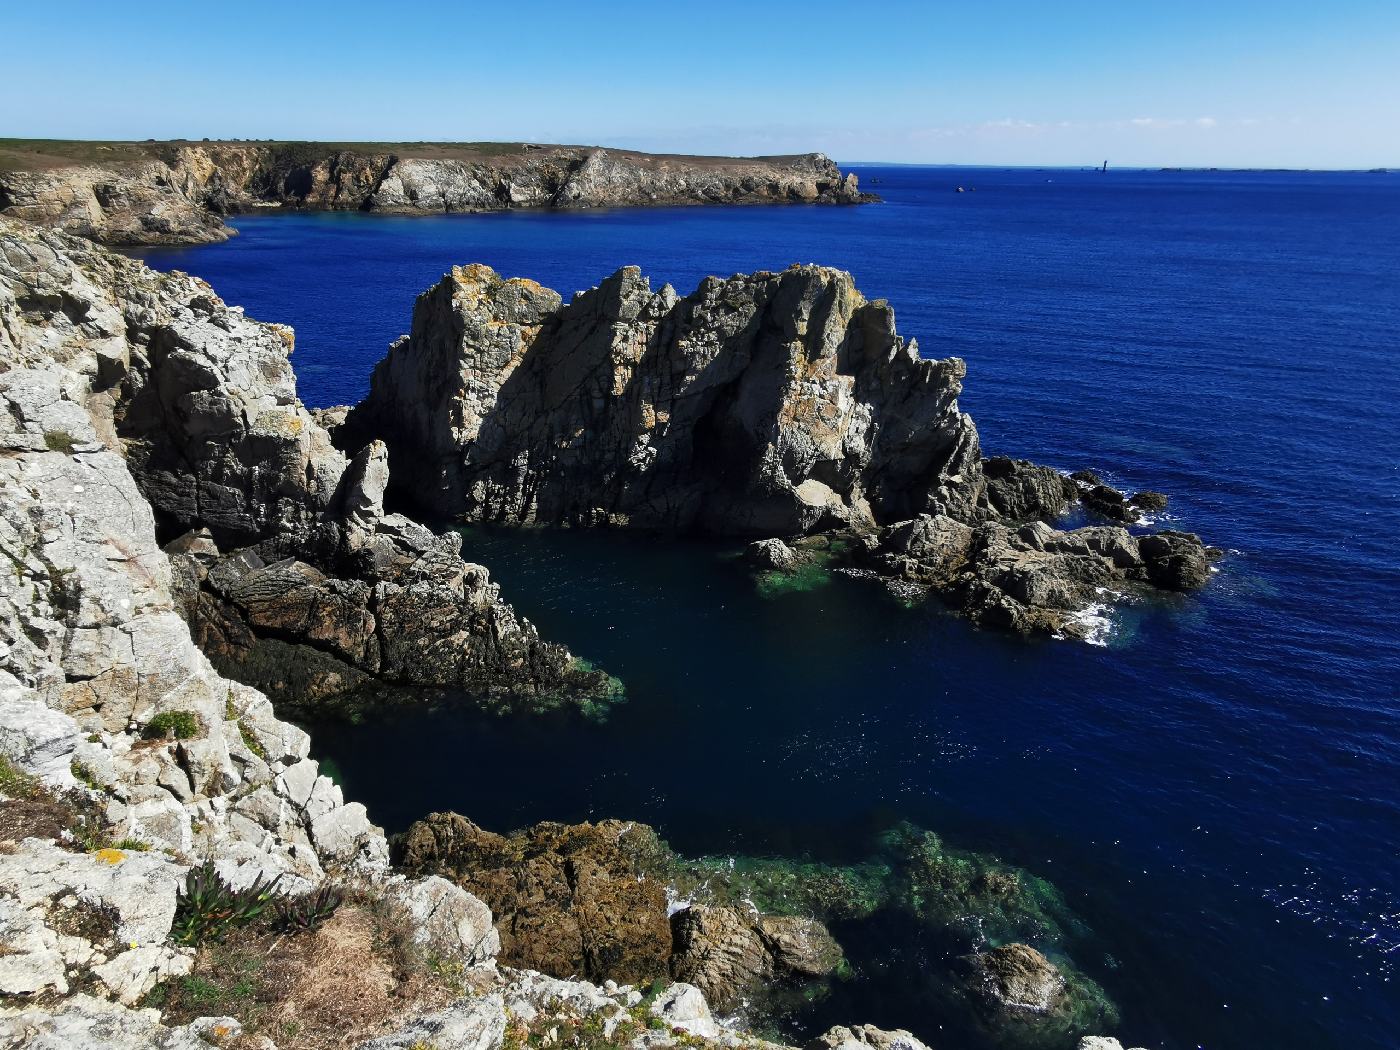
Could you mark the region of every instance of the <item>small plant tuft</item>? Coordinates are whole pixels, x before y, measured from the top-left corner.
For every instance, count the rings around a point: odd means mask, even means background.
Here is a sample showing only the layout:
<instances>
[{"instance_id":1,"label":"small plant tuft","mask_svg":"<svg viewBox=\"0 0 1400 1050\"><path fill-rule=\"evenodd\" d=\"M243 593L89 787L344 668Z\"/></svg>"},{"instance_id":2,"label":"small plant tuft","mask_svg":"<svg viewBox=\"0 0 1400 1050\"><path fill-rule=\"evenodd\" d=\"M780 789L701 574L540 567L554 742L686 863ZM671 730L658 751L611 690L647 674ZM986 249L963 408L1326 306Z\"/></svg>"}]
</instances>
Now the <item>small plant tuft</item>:
<instances>
[{"instance_id":1,"label":"small plant tuft","mask_svg":"<svg viewBox=\"0 0 1400 1050\"><path fill-rule=\"evenodd\" d=\"M74 450L74 442L72 436L62 430L49 430L44 433L45 447L50 451L61 452L68 455L72 455Z\"/></svg>"},{"instance_id":2,"label":"small plant tuft","mask_svg":"<svg viewBox=\"0 0 1400 1050\"><path fill-rule=\"evenodd\" d=\"M193 712L186 710L175 710L159 713L148 722L143 731L143 736L147 739L159 739L173 737L179 740L190 739L200 732L200 721Z\"/></svg>"},{"instance_id":3,"label":"small plant tuft","mask_svg":"<svg viewBox=\"0 0 1400 1050\"><path fill-rule=\"evenodd\" d=\"M70 765L70 771L75 778L86 787L92 791L99 792L103 790L103 786L97 779L91 768L79 760L74 759Z\"/></svg>"},{"instance_id":4,"label":"small plant tuft","mask_svg":"<svg viewBox=\"0 0 1400 1050\"><path fill-rule=\"evenodd\" d=\"M171 937L179 944L196 945L220 940L228 930L249 925L263 917L274 898L275 890L281 879L281 874L266 882L260 875L250 886L235 890L219 875L212 862L206 862L188 872L185 885L178 897Z\"/></svg>"},{"instance_id":5,"label":"small plant tuft","mask_svg":"<svg viewBox=\"0 0 1400 1050\"><path fill-rule=\"evenodd\" d=\"M279 899L276 905L276 926L279 931L291 933L313 931L329 919L344 901L344 892L328 884L324 884L314 892L294 897L286 897Z\"/></svg>"},{"instance_id":6,"label":"small plant tuft","mask_svg":"<svg viewBox=\"0 0 1400 1050\"><path fill-rule=\"evenodd\" d=\"M33 797L40 789L37 779L14 765L8 757L0 754L0 793L14 798L25 799Z\"/></svg>"}]
</instances>

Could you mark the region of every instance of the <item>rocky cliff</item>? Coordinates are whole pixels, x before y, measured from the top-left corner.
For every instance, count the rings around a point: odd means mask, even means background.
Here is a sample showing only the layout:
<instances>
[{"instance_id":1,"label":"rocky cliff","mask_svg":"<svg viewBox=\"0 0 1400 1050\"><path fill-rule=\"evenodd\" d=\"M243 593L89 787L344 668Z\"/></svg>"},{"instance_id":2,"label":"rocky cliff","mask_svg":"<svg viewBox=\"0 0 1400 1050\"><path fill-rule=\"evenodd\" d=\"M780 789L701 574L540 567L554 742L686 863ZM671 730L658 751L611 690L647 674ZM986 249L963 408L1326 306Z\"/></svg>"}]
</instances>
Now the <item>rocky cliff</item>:
<instances>
[{"instance_id":1,"label":"rocky cliff","mask_svg":"<svg viewBox=\"0 0 1400 1050\"><path fill-rule=\"evenodd\" d=\"M400 515L385 512L382 498L388 475L385 448L371 444L348 461L298 399L288 358L294 341L289 328L252 321L222 303L205 283L182 274L164 275L83 241L0 218L0 341L8 383L29 375L15 410L35 447L67 449L80 439L63 421L76 415L131 476L173 568L172 593L203 649L245 680L300 699L369 691L380 683L452 689L551 703L606 695L615 685L543 639L502 600L485 567L462 562L457 534L439 535ZM57 409L38 411L28 390L40 380Z\"/></svg>"},{"instance_id":2,"label":"rocky cliff","mask_svg":"<svg viewBox=\"0 0 1400 1050\"><path fill-rule=\"evenodd\" d=\"M564 209L729 203L858 203L875 198L860 192L855 174L845 174L823 155L745 159L651 155L586 147L434 144L344 147L314 143L222 144L95 144L85 153L51 156L39 150L8 152L9 170L0 170L0 214L50 226L114 245L209 243L231 235L221 216L266 207L406 213L480 212L524 208Z\"/></svg>"},{"instance_id":3,"label":"rocky cliff","mask_svg":"<svg viewBox=\"0 0 1400 1050\"><path fill-rule=\"evenodd\" d=\"M975 423L957 405L966 368L960 359L928 360L897 334L891 306L863 298L848 274L815 265L707 280L683 298L668 284L656 291L636 268L626 268L570 301L528 279L506 280L480 265L456 268L417 300L410 331L374 370L369 397L350 414L345 432L355 443L374 437L386 441L397 480L419 502L444 517L525 525L612 526L775 538L841 533L847 560L913 588L936 591L984 625L1083 634L1086 612L1112 587L1131 584L1187 591L1205 583L1210 553L1194 535L1129 529L1141 516L1133 501L1086 473L1070 477L1024 461L982 457ZM766 570L792 569L804 556L778 542L754 552ZM1104 524L1067 532L1051 524L1080 503ZM1165 497L1148 493L1133 498L1157 506Z\"/></svg>"}]
</instances>

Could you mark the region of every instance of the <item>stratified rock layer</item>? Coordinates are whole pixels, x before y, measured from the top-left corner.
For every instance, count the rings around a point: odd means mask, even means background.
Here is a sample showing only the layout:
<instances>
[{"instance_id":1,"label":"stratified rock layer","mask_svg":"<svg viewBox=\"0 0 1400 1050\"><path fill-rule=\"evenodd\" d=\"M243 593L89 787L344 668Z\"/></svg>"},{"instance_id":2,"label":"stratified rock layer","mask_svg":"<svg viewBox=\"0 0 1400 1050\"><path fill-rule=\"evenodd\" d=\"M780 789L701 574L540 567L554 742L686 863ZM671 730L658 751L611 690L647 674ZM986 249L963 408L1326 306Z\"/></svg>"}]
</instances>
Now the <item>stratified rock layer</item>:
<instances>
[{"instance_id":1,"label":"stratified rock layer","mask_svg":"<svg viewBox=\"0 0 1400 1050\"><path fill-rule=\"evenodd\" d=\"M134 144L120 148L104 147L111 159L102 163L50 164L35 170L0 171L0 215L39 223L114 245L205 243L223 240L232 233L220 216L270 206L397 213L497 211L520 208L579 208L727 203L858 203L872 198L859 192L857 179L820 154L764 158L730 158L659 156L586 147L425 146L407 150L338 147L315 143L251 144Z\"/></svg>"},{"instance_id":2,"label":"stratified rock layer","mask_svg":"<svg viewBox=\"0 0 1400 1050\"><path fill-rule=\"evenodd\" d=\"M1162 507L1166 497L1148 492L1131 500L1091 475L1069 477L1023 460L982 457L976 427L957 403L966 369L961 359L928 360L897 334L890 305L864 299L848 274L814 265L705 281L684 299L667 284L657 291L631 266L566 304L550 289L476 265L456 268L415 304L412 329L374 370L369 397L350 413L342 432L352 443L378 437L388 443L395 481L404 493L444 517L511 524L630 527L770 538L842 532L849 561L905 586L936 593L984 626L1085 636L1094 627L1090 611L1128 584L1185 592L1205 583L1212 553L1188 532L1130 532L1143 507ZM813 563L769 544L752 551L770 576ZM1113 524L1062 532L1049 525L1077 503Z\"/></svg>"}]
</instances>

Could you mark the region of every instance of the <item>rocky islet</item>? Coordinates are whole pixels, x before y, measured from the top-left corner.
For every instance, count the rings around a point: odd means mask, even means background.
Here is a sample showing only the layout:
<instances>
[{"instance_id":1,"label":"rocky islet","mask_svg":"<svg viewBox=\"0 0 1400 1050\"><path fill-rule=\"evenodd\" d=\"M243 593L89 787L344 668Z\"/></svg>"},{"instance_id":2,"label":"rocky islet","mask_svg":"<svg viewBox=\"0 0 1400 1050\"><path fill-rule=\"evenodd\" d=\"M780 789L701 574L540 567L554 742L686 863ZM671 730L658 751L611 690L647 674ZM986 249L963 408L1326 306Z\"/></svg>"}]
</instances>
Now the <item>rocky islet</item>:
<instances>
[{"instance_id":1,"label":"rocky islet","mask_svg":"<svg viewBox=\"0 0 1400 1050\"><path fill-rule=\"evenodd\" d=\"M905 593L934 594L986 627L1077 636L1087 633L1085 613L1124 587L1186 592L1204 585L1217 551L1187 532L1130 530L1141 517L1135 503L1091 474L1067 475L1026 461L983 456L975 423L957 406L967 368L960 359L928 360L897 333L891 305L861 296L849 274L816 265L705 280L689 297L664 284L658 291L632 266L569 301L527 279L506 279L477 264L456 268L415 303L412 327L373 371L369 395L349 414L338 440L383 439L403 495L437 517L468 522L696 532L773 541L753 553L770 574L809 571L814 562L848 566L890 580ZM1053 526L1069 508L1080 505L1106 523L1066 530ZM1166 498L1154 492L1133 498L1160 507Z\"/></svg>"}]
</instances>

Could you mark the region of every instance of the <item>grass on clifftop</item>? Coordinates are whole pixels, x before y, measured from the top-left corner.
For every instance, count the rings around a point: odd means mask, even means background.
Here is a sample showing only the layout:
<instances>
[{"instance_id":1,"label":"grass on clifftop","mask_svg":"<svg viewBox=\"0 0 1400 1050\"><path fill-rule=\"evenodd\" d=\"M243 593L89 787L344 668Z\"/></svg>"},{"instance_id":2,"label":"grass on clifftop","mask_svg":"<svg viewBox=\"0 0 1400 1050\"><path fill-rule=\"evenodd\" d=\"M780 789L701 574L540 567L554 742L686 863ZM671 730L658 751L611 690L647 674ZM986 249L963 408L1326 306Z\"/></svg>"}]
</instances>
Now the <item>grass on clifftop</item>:
<instances>
[{"instance_id":1,"label":"grass on clifftop","mask_svg":"<svg viewBox=\"0 0 1400 1050\"><path fill-rule=\"evenodd\" d=\"M797 155L742 158L675 154L650 154L605 146L506 142L329 142L286 140L228 140L186 139L134 141L0 138L0 172L53 170L79 165L124 166L171 158L175 150L184 147L245 146L267 148L288 155L294 163L309 163L342 151L368 154L391 153L402 158L459 160L473 162L509 162L533 154L565 149L607 149L611 154L639 161L681 160L694 165L721 167L739 160L781 163L795 160Z\"/></svg>"}]
</instances>

